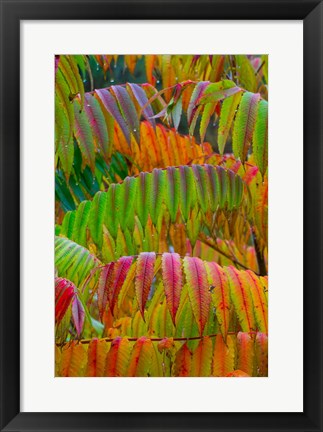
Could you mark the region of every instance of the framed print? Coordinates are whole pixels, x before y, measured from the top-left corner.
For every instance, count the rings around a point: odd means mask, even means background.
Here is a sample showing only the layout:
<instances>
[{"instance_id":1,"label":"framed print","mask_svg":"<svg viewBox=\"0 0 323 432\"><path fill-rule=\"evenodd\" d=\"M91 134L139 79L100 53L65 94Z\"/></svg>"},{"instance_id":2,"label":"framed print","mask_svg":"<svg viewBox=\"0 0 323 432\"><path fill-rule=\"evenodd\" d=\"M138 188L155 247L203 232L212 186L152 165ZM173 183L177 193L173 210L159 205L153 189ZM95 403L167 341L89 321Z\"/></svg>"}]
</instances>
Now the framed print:
<instances>
[{"instance_id":1,"label":"framed print","mask_svg":"<svg viewBox=\"0 0 323 432\"><path fill-rule=\"evenodd\" d=\"M322 430L321 218L322 70L322 3L318 1L198 2L175 1L169 2L1 1L1 275L1 430L243 430Z\"/></svg>"}]
</instances>

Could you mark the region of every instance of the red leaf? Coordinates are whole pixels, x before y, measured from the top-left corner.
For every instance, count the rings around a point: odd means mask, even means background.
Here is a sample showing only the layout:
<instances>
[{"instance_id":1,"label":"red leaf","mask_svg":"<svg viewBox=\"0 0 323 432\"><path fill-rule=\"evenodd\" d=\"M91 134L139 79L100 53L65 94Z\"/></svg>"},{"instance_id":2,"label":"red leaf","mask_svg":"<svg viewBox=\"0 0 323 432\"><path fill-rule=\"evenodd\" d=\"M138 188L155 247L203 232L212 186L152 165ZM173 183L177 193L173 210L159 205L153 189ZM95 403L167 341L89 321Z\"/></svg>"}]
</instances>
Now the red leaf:
<instances>
[{"instance_id":1,"label":"red leaf","mask_svg":"<svg viewBox=\"0 0 323 432\"><path fill-rule=\"evenodd\" d=\"M186 377L190 375L190 374L192 355L185 342L185 344L177 351L173 367L173 376L182 377Z\"/></svg>"},{"instance_id":2,"label":"red leaf","mask_svg":"<svg viewBox=\"0 0 323 432\"><path fill-rule=\"evenodd\" d=\"M257 174L259 170L257 166L253 166L251 167L247 165L245 165L246 172L245 173L243 176L243 179L247 185L251 185L250 184Z\"/></svg>"},{"instance_id":3,"label":"red leaf","mask_svg":"<svg viewBox=\"0 0 323 432\"><path fill-rule=\"evenodd\" d=\"M129 270L133 261L133 256L124 256L119 259L114 268L113 283L111 288L108 292L108 298L110 307L112 314L120 292Z\"/></svg>"},{"instance_id":4,"label":"red leaf","mask_svg":"<svg viewBox=\"0 0 323 432\"><path fill-rule=\"evenodd\" d=\"M154 266L156 258L156 254L153 252L144 252L139 255L137 262L137 269L135 282L135 286L136 294L141 314L144 320L144 310L152 283L154 275Z\"/></svg>"},{"instance_id":5,"label":"red leaf","mask_svg":"<svg viewBox=\"0 0 323 432\"><path fill-rule=\"evenodd\" d=\"M211 297L208 288L207 273L203 262L201 259L193 257L184 257L184 267L187 283L189 296L194 316L198 325L200 334L201 336L208 319Z\"/></svg>"},{"instance_id":6,"label":"red leaf","mask_svg":"<svg viewBox=\"0 0 323 432\"><path fill-rule=\"evenodd\" d=\"M176 315L179 305L182 286L182 276L181 261L180 256L176 253L164 253L162 257L162 261L163 279L168 309L169 309L174 324L175 326L175 319Z\"/></svg>"},{"instance_id":7,"label":"red leaf","mask_svg":"<svg viewBox=\"0 0 323 432\"><path fill-rule=\"evenodd\" d=\"M56 278L55 281L55 323L58 325L64 317L67 310L70 305L76 289L75 285L71 282L63 278Z\"/></svg>"},{"instance_id":8,"label":"red leaf","mask_svg":"<svg viewBox=\"0 0 323 432\"><path fill-rule=\"evenodd\" d=\"M249 375L243 371L239 370L234 370L236 371L231 372L226 375L226 377L250 377L250 375Z\"/></svg>"}]
</instances>

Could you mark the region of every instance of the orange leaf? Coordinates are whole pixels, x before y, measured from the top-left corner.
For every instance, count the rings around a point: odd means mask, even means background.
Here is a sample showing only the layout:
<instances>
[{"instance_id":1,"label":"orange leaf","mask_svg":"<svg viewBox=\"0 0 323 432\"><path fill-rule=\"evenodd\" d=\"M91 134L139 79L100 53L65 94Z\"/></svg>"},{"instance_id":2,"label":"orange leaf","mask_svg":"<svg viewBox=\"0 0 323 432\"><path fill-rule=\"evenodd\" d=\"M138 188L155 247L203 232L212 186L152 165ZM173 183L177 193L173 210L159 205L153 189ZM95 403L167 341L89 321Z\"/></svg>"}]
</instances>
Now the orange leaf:
<instances>
[{"instance_id":1,"label":"orange leaf","mask_svg":"<svg viewBox=\"0 0 323 432\"><path fill-rule=\"evenodd\" d=\"M72 306L72 315L77 334L79 338L81 334L83 329L85 318L85 311L83 306L77 295L75 295L73 299Z\"/></svg>"},{"instance_id":2,"label":"orange leaf","mask_svg":"<svg viewBox=\"0 0 323 432\"><path fill-rule=\"evenodd\" d=\"M159 352L163 352L165 349L166 351L171 349L175 347L173 338L165 338L163 339L158 344L158 348Z\"/></svg>"},{"instance_id":3,"label":"orange leaf","mask_svg":"<svg viewBox=\"0 0 323 432\"><path fill-rule=\"evenodd\" d=\"M170 87L175 84L175 73L173 67L171 63L171 55L163 55L162 58L162 66L161 70L162 78L163 89ZM172 89L168 89L165 93L165 98L166 102L169 102L171 98L172 94Z\"/></svg>"},{"instance_id":4,"label":"orange leaf","mask_svg":"<svg viewBox=\"0 0 323 432\"><path fill-rule=\"evenodd\" d=\"M236 313L239 319L240 324L243 331L247 332L251 332L256 330L256 324L254 314L252 297L251 295L249 286L250 282L248 276L246 276L245 272L241 272L234 268L235 267L229 266L225 270L229 278L230 284L231 298L235 308Z\"/></svg>"},{"instance_id":5,"label":"orange leaf","mask_svg":"<svg viewBox=\"0 0 323 432\"><path fill-rule=\"evenodd\" d=\"M222 268L218 264L214 262L205 263L208 274L210 285L209 289L211 293L212 301L216 309L216 315L224 341L226 341L226 339L229 327L230 309L231 304L229 286L228 280L226 275Z\"/></svg>"},{"instance_id":6,"label":"orange leaf","mask_svg":"<svg viewBox=\"0 0 323 432\"><path fill-rule=\"evenodd\" d=\"M263 333L257 333L255 344L255 350L256 358L257 370L258 376L267 377L268 375L268 336Z\"/></svg>"},{"instance_id":7,"label":"orange leaf","mask_svg":"<svg viewBox=\"0 0 323 432\"><path fill-rule=\"evenodd\" d=\"M76 341L73 341L70 345L66 345L63 349L61 361L61 371L60 376L65 377L78 377L84 375L87 358L87 354L84 345L80 344Z\"/></svg>"},{"instance_id":8,"label":"orange leaf","mask_svg":"<svg viewBox=\"0 0 323 432\"><path fill-rule=\"evenodd\" d=\"M237 367L251 376L253 375L254 353L254 342L248 333L239 332L237 336L237 342L238 354Z\"/></svg>"},{"instance_id":9,"label":"orange leaf","mask_svg":"<svg viewBox=\"0 0 323 432\"><path fill-rule=\"evenodd\" d=\"M105 372L105 376L112 377L121 377L126 376L126 373L129 360L130 351L129 342L127 338L118 337L112 341L110 350L107 355L106 362Z\"/></svg>"},{"instance_id":10,"label":"orange leaf","mask_svg":"<svg viewBox=\"0 0 323 432\"><path fill-rule=\"evenodd\" d=\"M145 66L147 78L148 82L152 85L155 86L156 79L155 78L153 74L153 72L155 65L155 61L156 55L146 55L144 56L145 62Z\"/></svg>"},{"instance_id":11,"label":"orange leaf","mask_svg":"<svg viewBox=\"0 0 323 432\"><path fill-rule=\"evenodd\" d=\"M218 334L215 340L215 345L213 355L213 362L212 375L218 377L222 377L227 376L228 373L233 371L235 366L235 344L234 339L231 335L227 336L226 344L224 341L222 335Z\"/></svg>"},{"instance_id":12,"label":"orange leaf","mask_svg":"<svg viewBox=\"0 0 323 432\"><path fill-rule=\"evenodd\" d=\"M109 343L104 340L98 340L97 338L93 338L90 343L88 349L88 356L87 371L86 376L93 377L100 377L104 376L104 372L107 352L109 347Z\"/></svg>"},{"instance_id":13,"label":"orange leaf","mask_svg":"<svg viewBox=\"0 0 323 432\"><path fill-rule=\"evenodd\" d=\"M66 279L62 278L55 278L55 322L57 326L61 321L65 315L77 290L74 284Z\"/></svg>"},{"instance_id":14,"label":"orange leaf","mask_svg":"<svg viewBox=\"0 0 323 432\"><path fill-rule=\"evenodd\" d=\"M189 349L188 348L186 343L177 351L173 367L173 376L180 377L186 377L190 375L191 363L192 355Z\"/></svg>"},{"instance_id":15,"label":"orange leaf","mask_svg":"<svg viewBox=\"0 0 323 432\"><path fill-rule=\"evenodd\" d=\"M191 372L191 376L198 377L206 377L210 376L211 372L212 354L212 350L213 346L211 338L207 337L202 338L199 343L197 347L193 353L192 359Z\"/></svg>"}]
</instances>

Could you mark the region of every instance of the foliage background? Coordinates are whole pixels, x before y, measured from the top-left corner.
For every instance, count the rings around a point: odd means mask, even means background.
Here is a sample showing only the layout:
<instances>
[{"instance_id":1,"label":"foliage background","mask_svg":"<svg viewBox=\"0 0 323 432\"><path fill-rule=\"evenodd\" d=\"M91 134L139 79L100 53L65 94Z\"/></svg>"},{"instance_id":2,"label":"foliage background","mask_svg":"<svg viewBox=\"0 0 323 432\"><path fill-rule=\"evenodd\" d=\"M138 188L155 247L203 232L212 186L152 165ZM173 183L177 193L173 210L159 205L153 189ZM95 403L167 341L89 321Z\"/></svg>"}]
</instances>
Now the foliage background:
<instances>
[{"instance_id":1,"label":"foliage background","mask_svg":"<svg viewBox=\"0 0 323 432\"><path fill-rule=\"evenodd\" d=\"M56 334L56 375L64 376L267 376L268 311L267 250L267 162L268 60L266 56L58 56L56 60L56 258L56 305L55 312ZM226 135L226 142L219 144L219 136ZM124 83L143 84L136 87ZM150 115L144 115L149 106ZM210 189L213 180L216 189Z\"/></svg>"}]
</instances>

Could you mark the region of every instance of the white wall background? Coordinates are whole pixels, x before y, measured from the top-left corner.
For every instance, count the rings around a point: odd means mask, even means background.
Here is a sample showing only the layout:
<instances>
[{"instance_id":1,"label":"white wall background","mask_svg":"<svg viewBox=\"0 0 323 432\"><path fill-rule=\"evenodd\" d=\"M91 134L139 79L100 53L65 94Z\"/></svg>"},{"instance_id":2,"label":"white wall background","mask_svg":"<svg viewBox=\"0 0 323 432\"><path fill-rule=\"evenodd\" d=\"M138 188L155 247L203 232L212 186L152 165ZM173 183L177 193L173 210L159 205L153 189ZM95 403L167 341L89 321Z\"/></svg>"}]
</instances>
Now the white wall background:
<instances>
[{"instance_id":1,"label":"white wall background","mask_svg":"<svg viewBox=\"0 0 323 432\"><path fill-rule=\"evenodd\" d=\"M302 22L208 21L117 21L93 22L27 21L21 23L21 78L22 100L21 159L22 215L21 354L21 411L176 411L232 411L303 411L302 316L302 231L303 149L302 138L303 27ZM204 378L120 378L54 378L54 116L54 54L72 54L102 54L175 53L196 54L269 54L269 260L270 264L269 353L269 378L238 379Z\"/></svg>"}]
</instances>

